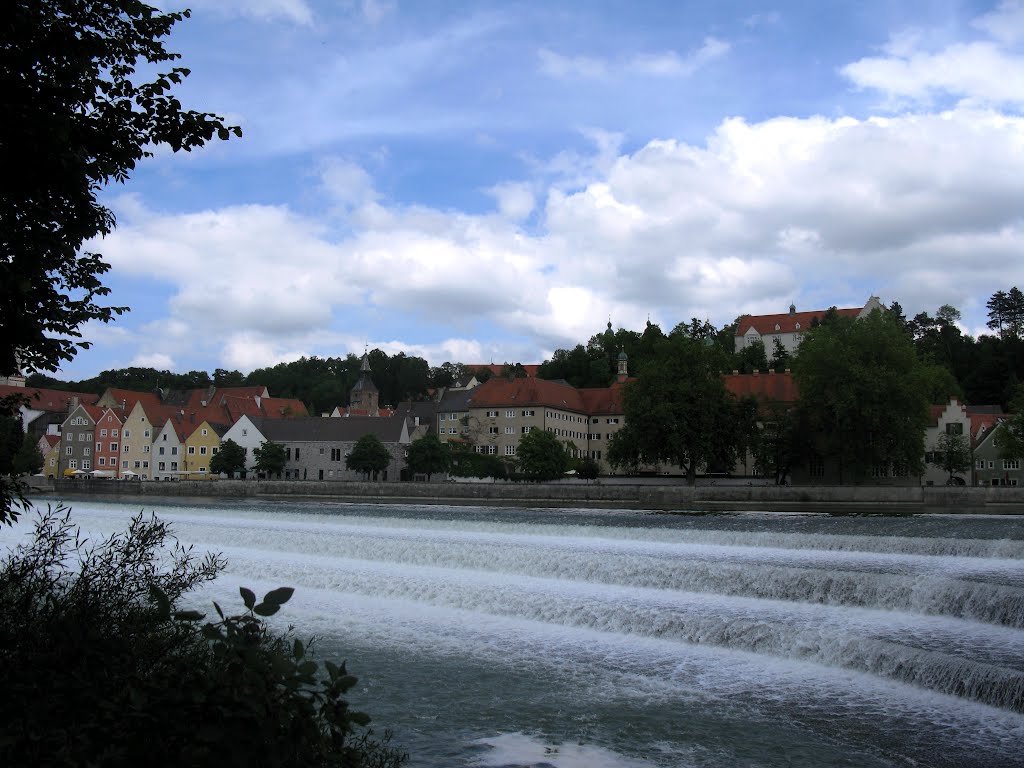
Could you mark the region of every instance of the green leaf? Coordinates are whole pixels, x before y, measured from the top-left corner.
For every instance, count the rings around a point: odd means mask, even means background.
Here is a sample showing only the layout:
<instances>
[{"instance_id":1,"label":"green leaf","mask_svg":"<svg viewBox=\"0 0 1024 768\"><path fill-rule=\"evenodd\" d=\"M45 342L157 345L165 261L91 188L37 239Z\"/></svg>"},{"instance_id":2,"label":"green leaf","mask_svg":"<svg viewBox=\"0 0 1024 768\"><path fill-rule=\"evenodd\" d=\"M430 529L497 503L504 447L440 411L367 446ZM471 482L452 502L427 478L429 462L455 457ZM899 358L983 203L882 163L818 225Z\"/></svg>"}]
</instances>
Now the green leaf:
<instances>
[{"instance_id":1,"label":"green leaf","mask_svg":"<svg viewBox=\"0 0 1024 768\"><path fill-rule=\"evenodd\" d=\"M281 587L267 593L263 598L263 602L280 606L287 602L291 597L295 590L290 587Z\"/></svg>"},{"instance_id":2,"label":"green leaf","mask_svg":"<svg viewBox=\"0 0 1024 768\"><path fill-rule=\"evenodd\" d=\"M240 587L239 590L246 608L251 610L255 604L256 600L255 594L250 590L244 587Z\"/></svg>"},{"instance_id":3,"label":"green leaf","mask_svg":"<svg viewBox=\"0 0 1024 768\"><path fill-rule=\"evenodd\" d=\"M273 615L279 611L280 606L276 604L270 604L263 602L261 602L252 609L255 614L262 616L269 616Z\"/></svg>"},{"instance_id":4,"label":"green leaf","mask_svg":"<svg viewBox=\"0 0 1024 768\"><path fill-rule=\"evenodd\" d=\"M202 620L206 615L194 610L186 610L184 611L176 611L173 615L176 620L192 622Z\"/></svg>"},{"instance_id":5,"label":"green leaf","mask_svg":"<svg viewBox=\"0 0 1024 768\"><path fill-rule=\"evenodd\" d=\"M296 638L293 644L293 655L294 659L298 660L303 658L305 654L304 646L300 639Z\"/></svg>"}]
</instances>

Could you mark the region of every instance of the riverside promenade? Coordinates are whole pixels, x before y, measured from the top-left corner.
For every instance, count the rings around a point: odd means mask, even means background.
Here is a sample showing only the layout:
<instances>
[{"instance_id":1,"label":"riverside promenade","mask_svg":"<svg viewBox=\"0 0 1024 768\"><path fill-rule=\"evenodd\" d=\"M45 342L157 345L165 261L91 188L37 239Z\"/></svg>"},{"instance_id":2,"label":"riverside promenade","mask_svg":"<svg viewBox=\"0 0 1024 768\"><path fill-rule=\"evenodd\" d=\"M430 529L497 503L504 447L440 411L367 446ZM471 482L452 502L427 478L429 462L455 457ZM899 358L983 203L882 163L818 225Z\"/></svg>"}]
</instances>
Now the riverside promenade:
<instances>
[{"instance_id":1,"label":"riverside promenade","mask_svg":"<svg viewBox=\"0 0 1024 768\"><path fill-rule=\"evenodd\" d=\"M1024 514L1024 488L1005 487L887 486L848 486L696 485L611 482L575 483L347 482L219 479L203 481L158 482L151 481L61 480L32 492L62 498L109 496L126 500L138 498L309 499L321 498L339 502L555 507L618 508L684 512L735 510L798 512L923 513Z\"/></svg>"}]
</instances>

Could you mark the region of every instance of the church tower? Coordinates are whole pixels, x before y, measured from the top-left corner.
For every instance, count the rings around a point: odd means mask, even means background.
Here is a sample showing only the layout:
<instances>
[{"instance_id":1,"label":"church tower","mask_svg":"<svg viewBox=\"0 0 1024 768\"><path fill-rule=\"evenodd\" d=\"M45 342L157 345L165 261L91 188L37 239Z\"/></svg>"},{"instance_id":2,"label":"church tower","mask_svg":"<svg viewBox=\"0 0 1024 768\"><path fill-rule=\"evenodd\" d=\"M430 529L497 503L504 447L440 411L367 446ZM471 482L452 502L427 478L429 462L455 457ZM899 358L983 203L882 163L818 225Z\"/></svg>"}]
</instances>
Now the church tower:
<instances>
[{"instance_id":1,"label":"church tower","mask_svg":"<svg viewBox=\"0 0 1024 768\"><path fill-rule=\"evenodd\" d=\"M349 410L365 411L366 415L373 416L379 416L379 391L372 381L371 370L368 357L368 353L364 351L361 363L359 378L350 392Z\"/></svg>"}]
</instances>

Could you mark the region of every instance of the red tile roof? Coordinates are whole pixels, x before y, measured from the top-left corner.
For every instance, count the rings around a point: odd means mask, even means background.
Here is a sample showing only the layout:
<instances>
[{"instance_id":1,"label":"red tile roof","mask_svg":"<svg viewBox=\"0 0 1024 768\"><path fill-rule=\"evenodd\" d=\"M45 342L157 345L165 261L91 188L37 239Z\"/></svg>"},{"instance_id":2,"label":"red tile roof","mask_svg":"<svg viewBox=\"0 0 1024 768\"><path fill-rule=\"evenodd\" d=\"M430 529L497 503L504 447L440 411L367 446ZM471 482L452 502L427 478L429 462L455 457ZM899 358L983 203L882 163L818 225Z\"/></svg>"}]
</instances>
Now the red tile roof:
<instances>
[{"instance_id":1,"label":"red tile roof","mask_svg":"<svg viewBox=\"0 0 1024 768\"><path fill-rule=\"evenodd\" d=\"M470 372L474 372L484 370L491 372L494 376L500 376L503 372L506 364L463 364L463 367ZM528 377L536 377L541 364L521 364Z\"/></svg>"},{"instance_id":2,"label":"red tile roof","mask_svg":"<svg viewBox=\"0 0 1024 768\"><path fill-rule=\"evenodd\" d=\"M99 397L94 394L28 387L21 387L6 385L0 385L0 397L6 397L10 395L22 395L30 399L28 407L33 410L52 412L63 412L68 410L68 403L71 398L77 398L80 403L92 404L97 402Z\"/></svg>"},{"instance_id":3,"label":"red tile roof","mask_svg":"<svg viewBox=\"0 0 1024 768\"><path fill-rule=\"evenodd\" d=\"M495 377L473 389L469 401L470 407L541 406L573 411L580 413L588 413L586 405L580 391L567 384L531 377L527 378L507 379L503 377Z\"/></svg>"},{"instance_id":4,"label":"red tile roof","mask_svg":"<svg viewBox=\"0 0 1024 768\"><path fill-rule=\"evenodd\" d=\"M723 376L723 381L728 390L738 397L752 396L761 402L794 403L798 398L798 391L791 373L728 374Z\"/></svg>"},{"instance_id":5,"label":"red tile roof","mask_svg":"<svg viewBox=\"0 0 1024 768\"><path fill-rule=\"evenodd\" d=\"M784 313L758 316L746 315L740 317L737 324L736 337L743 337L752 325L760 335L795 333L809 330L815 317L820 321L825 315L828 310L816 310L804 312ZM856 317L863 311L863 307L838 309L838 315L843 316Z\"/></svg>"}]
</instances>

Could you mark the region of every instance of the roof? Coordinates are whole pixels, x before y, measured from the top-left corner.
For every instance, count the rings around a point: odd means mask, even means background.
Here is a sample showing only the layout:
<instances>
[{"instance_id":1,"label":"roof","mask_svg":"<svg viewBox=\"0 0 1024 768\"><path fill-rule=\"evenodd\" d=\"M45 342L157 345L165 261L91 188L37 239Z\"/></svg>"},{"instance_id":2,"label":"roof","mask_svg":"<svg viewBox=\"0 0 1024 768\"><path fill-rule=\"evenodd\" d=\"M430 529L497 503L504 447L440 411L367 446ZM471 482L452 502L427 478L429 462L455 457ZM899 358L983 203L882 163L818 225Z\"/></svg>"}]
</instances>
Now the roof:
<instances>
[{"instance_id":1,"label":"roof","mask_svg":"<svg viewBox=\"0 0 1024 768\"><path fill-rule=\"evenodd\" d=\"M615 382L610 387L602 388L587 388L578 390L582 399L587 413L593 415L601 415L620 414L624 413L622 396L624 384L634 379L629 379L625 382Z\"/></svg>"},{"instance_id":2,"label":"roof","mask_svg":"<svg viewBox=\"0 0 1024 768\"><path fill-rule=\"evenodd\" d=\"M464 389L446 390L436 405L436 412L457 412L468 411L470 405L470 401L478 387L471 389Z\"/></svg>"},{"instance_id":3,"label":"roof","mask_svg":"<svg viewBox=\"0 0 1024 768\"><path fill-rule=\"evenodd\" d=\"M51 448L60 443L61 439L60 435L47 434L42 436L45 441Z\"/></svg>"},{"instance_id":4,"label":"roof","mask_svg":"<svg viewBox=\"0 0 1024 768\"><path fill-rule=\"evenodd\" d=\"M290 443L299 442L354 442L366 434L372 434L385 443L397 443L408 437L404 414L388 417L353 416L346 418L318 417L306 417L290 419L249 418L254 425L266 439L276 442Z\"/></svg>"},{"instance_id":5,"label":"roof","mask_svg":"<svg viewBox=\"0 0 1024 768\"><path fill-rule=\"evenodd\" d=\"M762 402L793 403L798 399L798 391L791 373L787 372L781 373L770 372L765 374L728 374L723 376L723 382L728 390L734 395L739 398L751 396Z\"/></svg>"},{"instance_id":6,"label":"roof","mask_svg":"<svg viewBox=\"0 0 1024 768\"><path fill-rule=\"evenodd\" d=\"M505 369L505 365L512 365L507 363L497 364L492 363L488 364L463 364L463 368L470 372L474 372L484 370L491 372L494 376L500 376ZM541 364L520 364L520 366L526 373L528 377L536 377Z\"/></svg>"},{"instance_id":7,"label":"roof","mask_svg":"<svg viewBox=\"0 0 1024 768\"><path fill-rule=\"evenodd\" d=\"M785 313L766 315L744 315L738 318L735 336L740 337L745 336L752 326L761 335L793 333L809 330L815 317L820 321L824 317L828 310L813 310L813 311ZM839 316L858 317L863 310L863 307L837 309Z\"/></svg>"},{"instance_id":8,"label":"roof","mask_svg":"<svg viewBox=\"0 0 1024 768\"><path fill-rule=\"evenodd\" d=\"M65 412L69 410L69 401L76 397L79 403L94 404L99 400L99 396L94 394L68 391L6 385L0 385L0 398L12 395L23 395L29 399L28 408L32 410L52 412Z\"/></svg>"},{"instance_id":9,"label":"roof","mask_svg":"<svg viewBox=\"0 0 1024 768\"><path fill-rule=\"evenodd\" d=\"M475 408L516 406L514 407L532 406L549 407L581 413L588 413L581 391L565 384L533 377L509 379L497 377L491 379L470 391L469 406Z\"/></svg>"}]
</instances>

